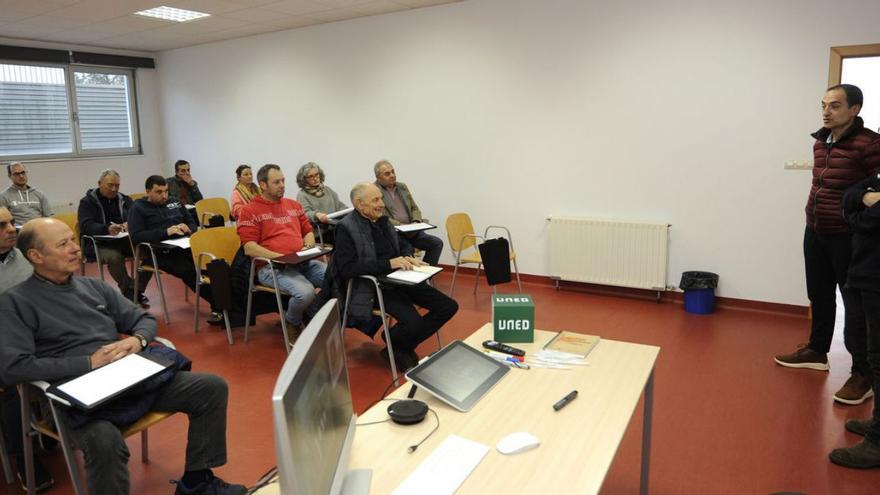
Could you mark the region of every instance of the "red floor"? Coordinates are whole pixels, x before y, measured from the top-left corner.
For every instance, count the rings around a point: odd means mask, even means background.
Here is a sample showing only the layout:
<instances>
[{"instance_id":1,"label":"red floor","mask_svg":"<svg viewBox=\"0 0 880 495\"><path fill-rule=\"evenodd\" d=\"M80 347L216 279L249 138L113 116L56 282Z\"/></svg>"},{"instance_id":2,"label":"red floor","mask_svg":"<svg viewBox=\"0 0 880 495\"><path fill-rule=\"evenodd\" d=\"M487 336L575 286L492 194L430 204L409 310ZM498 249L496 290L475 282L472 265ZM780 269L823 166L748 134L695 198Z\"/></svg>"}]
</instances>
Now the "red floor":
<instances>
[{"instance_id":1,"label":"red floor","mask_svg":"<svg viewBox=\"0 0 880 495\"><path fill-rule=\"evenodd\" d=\"M832 448L854 444L859 438L843 430L844 420L869 416L871 404L845 407L832 403L832 394L847 379L850 362L838 335L829 358L833 366L830 373L782 368L773 363L772 356L806 340L808 323L805 319L749 311L721 310L710 316L687 315L680 305L559 291L547 286L528 283L524 288L536 301L536 327L548 330L565 329L597 334L605 338L657 345L662 348L656 369L650 488L653 494L767 494L784 491L818 494L880 494L880 469L860 472L831 465L826 456ZM275 378L285 358L277 315L263 315L245 345L242 328L235 331L236 344L229 346L222 331L203 324L198 335L192 329L192 305L184 301L181 283L169 280L172 325L160 327L160 334L173 340L180 350L194 360L196 370L219 373L231 383L228 425L229 464L216 472L230 481L250 484L275 463L269 399ZM183 463L187 419L180 414L151 430L151 464L141 464L138 441L130 440L132 494L173 494L167 480L179 477ZM347 339L349 366L356 408L362 409L375 400L390 380L390 373L378 356L379 345L350 329ZM641 435L641 407L632 420L601 492L605 495L638 493ZM489 289L483 285L475 297L469 284L461 284L455 293L462 309L443 331L444 341L464 337L490 319ZM45 459L57 482L48 494L73 493L59 452ZM148 293L154 304L152 312L160 318L159 297L153 285ZM449 274L438 275L437 286L444 291L450 283ZM22 493L13 484L3 493ZM431 350L430 339L422 351Z\"/></svg>"}]
</instances>

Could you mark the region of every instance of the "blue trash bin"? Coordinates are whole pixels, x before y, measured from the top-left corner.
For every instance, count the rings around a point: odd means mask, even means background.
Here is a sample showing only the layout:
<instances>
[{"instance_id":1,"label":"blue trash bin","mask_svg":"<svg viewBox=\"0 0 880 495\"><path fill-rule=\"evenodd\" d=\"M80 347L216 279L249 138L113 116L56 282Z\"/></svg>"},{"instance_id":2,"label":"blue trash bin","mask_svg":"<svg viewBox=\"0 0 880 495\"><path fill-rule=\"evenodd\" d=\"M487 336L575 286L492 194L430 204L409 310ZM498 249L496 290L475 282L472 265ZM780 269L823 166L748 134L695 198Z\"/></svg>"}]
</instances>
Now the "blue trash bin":
<instances>
[{"instance_id":1,"label":"blue trash bin","mask_svg":"<svg viewBox=\"0 0 880 495\"><path fill-rule=\"evenodd\" d=\"M715 296L714 291L717 286L720 277L716 273L697 271L687 271L682 274L681 281L679 287L684 290L684 310L693 314L709 314L713 312L714 308Z\"/></svg>"}]
</instances>

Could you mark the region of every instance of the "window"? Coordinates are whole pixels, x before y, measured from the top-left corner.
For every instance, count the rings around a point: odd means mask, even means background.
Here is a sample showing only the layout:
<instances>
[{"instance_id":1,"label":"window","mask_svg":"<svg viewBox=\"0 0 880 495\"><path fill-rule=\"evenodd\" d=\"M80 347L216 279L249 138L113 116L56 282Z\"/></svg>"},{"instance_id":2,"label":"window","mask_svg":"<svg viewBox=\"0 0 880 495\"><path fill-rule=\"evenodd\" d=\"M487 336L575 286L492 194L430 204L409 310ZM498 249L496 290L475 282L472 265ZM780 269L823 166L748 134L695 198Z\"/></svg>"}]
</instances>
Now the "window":
<instances>
[{"instance_id":1,"label":"window","mask_svg":"<svg viewBox=\"0 0 880 495\"><path fill-rule=\"evenodd\" d=\"M831 56L829 76L829 86L841 83L854 84L863 90L864 102L860 115L864 121L865 127L875 131L880 131L880 44L839 47L831 48Z\"/></svg>"},{"instance_id":2,"label":"window","mask_svg":"<svg viewBox=\"0 0 880 495\"><path fill-rule=\"evenodd\" d=\"M116 69L78 65L48 65L0 63L0 159L20 159L82 157L133 154L140 152L134 86L134 71L129 69Z\"/></svg>"}]
</instances>

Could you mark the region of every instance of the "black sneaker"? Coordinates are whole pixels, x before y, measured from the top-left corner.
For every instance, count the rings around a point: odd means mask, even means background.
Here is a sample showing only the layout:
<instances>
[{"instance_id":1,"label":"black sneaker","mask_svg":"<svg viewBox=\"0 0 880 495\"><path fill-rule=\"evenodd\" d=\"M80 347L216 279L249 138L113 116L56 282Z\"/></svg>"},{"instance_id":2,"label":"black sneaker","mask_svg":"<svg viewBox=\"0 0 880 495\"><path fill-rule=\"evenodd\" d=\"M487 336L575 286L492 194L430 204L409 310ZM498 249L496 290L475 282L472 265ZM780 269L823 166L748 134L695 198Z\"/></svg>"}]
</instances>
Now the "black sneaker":
<instances>
[{"instance_id":1,"label":"black sneaker","mask_svg":"<svg viewBox=\"0 0 880 495\"><path fill-rule=\"evenodd\" d=\"M200 483L193 487L188 487L180 480L172 480L169 482L176 485L176 489L173 495L244 495L248 492L246 486L235 484L230 484L215 476L213 476L210 480Z\"/></svg>"},{"instance_id":2,"label":"black sneaker","mask_svg":"<svg viewBox=\"0 0 880 495\"><path fill-rule=\"evenodd\" d=\"M55 481L49 472L45 468L39 458L34 457L35 490L38 492L45 490L53 486ZM27 486L24 462L21 458L16 458L17 476L23 490L27 491Z\"/></svg>"},{"instance_id":3,"label":"black sneaker","mask_svg":"<svg viewBox=\"0 0 880 495\"><path fill-rule=\"evenodd\" d=\"M850 432L864 437L866 433L874 423L873 417L865 419L850 419L845 422L845 429Z\"/></svg>"},{"instance_id":4,"label":"black sneaker","mask_svg":"<svg viewBox=\"0 0 880 495\"><path fill-rule=\"evenodd\" d=\"M834 463L846 467L864 469L875 468L880 467L880 445L876 444L865 439L849 448L842 448L834 449L829 455L830 460Z\"/></svg>"}]
</instances>

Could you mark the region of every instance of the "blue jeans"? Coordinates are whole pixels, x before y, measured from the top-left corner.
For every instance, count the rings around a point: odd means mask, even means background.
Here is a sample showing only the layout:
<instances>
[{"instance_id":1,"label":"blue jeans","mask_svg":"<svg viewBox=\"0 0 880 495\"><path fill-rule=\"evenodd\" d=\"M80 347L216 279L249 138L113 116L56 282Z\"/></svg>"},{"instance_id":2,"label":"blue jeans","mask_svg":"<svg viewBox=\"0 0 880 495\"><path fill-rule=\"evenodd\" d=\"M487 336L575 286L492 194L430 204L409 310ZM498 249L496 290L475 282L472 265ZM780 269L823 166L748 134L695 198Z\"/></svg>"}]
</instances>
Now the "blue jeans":
<instances>
[{"instance_id":1,"label":"blue jeans","mask_svg":"<svg viewBox=\"0 0 880 495\"><path fill-rule=\"evenodd\" d=\"M285 318L291 324L298 325L302 323L303 313L315 299L315 287L322 287L326 266L323 262L312 260L307 262L294 265L286 265L276 269L276 276L279 288L290 296ZM271 268L267 265L260 269L257 276L260 283L269 287L273 286Z\"/></svg>"}]
</instances>

